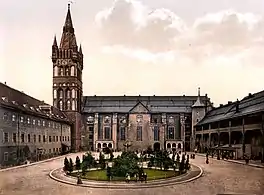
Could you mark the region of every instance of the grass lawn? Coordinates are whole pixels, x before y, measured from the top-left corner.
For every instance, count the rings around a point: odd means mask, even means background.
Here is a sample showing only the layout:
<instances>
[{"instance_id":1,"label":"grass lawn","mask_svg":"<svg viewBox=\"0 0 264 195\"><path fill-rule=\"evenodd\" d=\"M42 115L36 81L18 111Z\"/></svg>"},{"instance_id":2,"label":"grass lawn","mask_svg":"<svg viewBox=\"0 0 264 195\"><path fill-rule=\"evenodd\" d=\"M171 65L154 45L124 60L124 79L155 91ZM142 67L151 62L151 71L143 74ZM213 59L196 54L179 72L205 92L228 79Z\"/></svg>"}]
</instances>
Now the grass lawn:
<instances>
[{"instance_id":1,"label":"grass lawn","mask_svg":"<svg viewBox=\"0 0 264 195\"><path fill-rule=\"evenodd\" d=\"M172 177L179 175L178 173L170 170L168 171L152 169L144 169L144 173L145 171L147 174L147 179L148 181L152 180L161 179ZM89 171L84 175L85 176L81 175L81 178L90 180L107 181L108 179L106 175L106 170L91 170L93 171ZM122 178L118 177L115 177L111 180L118 181L125 181L125 179L123 176ZM73 176L77 177L77 173L72 173L71 176ZM135 178L133 177L131 177L131 181L135 180Z\"/></svg>"}]
</instances>

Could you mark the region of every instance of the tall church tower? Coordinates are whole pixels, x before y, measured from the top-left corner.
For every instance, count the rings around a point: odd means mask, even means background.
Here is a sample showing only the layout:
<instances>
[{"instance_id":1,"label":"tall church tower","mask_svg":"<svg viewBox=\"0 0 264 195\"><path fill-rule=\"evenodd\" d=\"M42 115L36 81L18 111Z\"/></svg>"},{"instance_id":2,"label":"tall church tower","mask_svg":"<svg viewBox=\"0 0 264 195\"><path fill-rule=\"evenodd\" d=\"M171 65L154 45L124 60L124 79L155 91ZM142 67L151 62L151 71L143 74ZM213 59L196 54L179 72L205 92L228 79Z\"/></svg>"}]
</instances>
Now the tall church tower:
<instances>
[{"instance_id":1,"label":"tall church tower","mask_svg":"<svg viewBox=\"0 0 264 195\"><path fill-rule=\"evenodd\" d=\"M74 127L72 131L72 139L71 143L73 151L77 151L80 149L81 139L81 117L82 97L83 93L82 84L83 57L81 45L78 49L74 31L70 10L70 4L68 4L68 10L65 22L61 39L59 47L57 44L56 35L54 38L52 49L53 75L53 106L58 108L68 115L71 121L74 122Z\"/></svg>"}]
</instances>

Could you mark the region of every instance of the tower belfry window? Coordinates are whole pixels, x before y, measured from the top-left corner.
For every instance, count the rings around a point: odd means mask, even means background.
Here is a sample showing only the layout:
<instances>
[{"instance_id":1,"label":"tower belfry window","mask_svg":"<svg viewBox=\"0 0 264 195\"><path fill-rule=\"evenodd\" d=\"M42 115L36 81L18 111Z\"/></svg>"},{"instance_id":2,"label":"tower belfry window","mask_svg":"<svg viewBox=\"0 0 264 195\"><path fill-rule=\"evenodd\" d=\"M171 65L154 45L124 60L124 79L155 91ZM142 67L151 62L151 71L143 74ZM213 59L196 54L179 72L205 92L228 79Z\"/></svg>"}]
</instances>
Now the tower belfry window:
<instances>
[{"instance_id":1,"label":"tower belfry window","mask_svg":"<svg viewBox=\"0 0 264 195\"><path fill-rule=\"evenodd\" d=\"M56 65L54 68L54 76L58 76L58 67Z\"/></svg>"},{"instance_id":2,"label":"tower belfry window","mask_svg":"<svg viewBox=\"0 0 264 195\"><path fill-rule=\"evenodd\" d=\"M72 98L75 98L75 89L72 89Z\"/></svg>"},{"instance_id":3,"label":"tower belfry window","mask_svg":"<svg viewBox=\"0 0 264 195\"><path fill-rule=\"evenodd\" d=\"M62 99L63 97L63 90L60 90L59 93L59 98Z\"/></svg>"},{"instance_id":4,"label":"tower belfry window","mask_svg":"<svg viewBox=\"0 0 264 195\"><path fill-rule=\"evenodd\" d=\"M60 71L60 76L63 76L63 68L61 66Z\"/></svg>"},{"instance_id":5,"label":"tower belfry window","mask_svg":"<svg viewBox=\"0 0 264 195\"><path fill-rule=\"evenodd\" d=\"M74 112L75 108L75 100L73 100L72 103L72 109Z\"/></svg>"},{"instance_id":6,"label":"tower belfry window","mask_svg":"<svg viewBox=\"0 0 264 195\"><path fill-rule=\"evenodd\" d=\"M62 110L63 108L63 102L61 100L59 103L59 109Z\"/></svg>"},{"instance_id":7,"label":"tower belfry window","mask_svg":"<svg viewBox=\"0 0 264 195\"><path fill-rule=\"evenodd\" d=\"M66 72L66 76L69 76L69 68L67 67L65 68Z\"/></svg>"},{"instance_id":8,"label":"tower belfry window","mask_svg":"<svg viewBox=\"0 0 264 195\"><path fill-rule=\"evenodd\" d=\"M71 76L75 76L75 71L74 66L71 66Z\"/></svg>"},{"instance_id":9,"label":"tower belfry window","mask_svg":"<svg viewBox=\"0 0 264 195\"><path fill-rule=\"evenodd\" d=\"M55 88L53 92L54 99L58 98L57 97L57 90Z\"/></svg>"},{"instance_id":10,"label":"tower belfry window","mask_svg":"<svg viewBox=\"0 0 264 195\"><path fill-rule=\"evenodd\" d=\"M67 110L71 110L71 103L69 99L67 102Z\"/></svg>"}]
</instances>

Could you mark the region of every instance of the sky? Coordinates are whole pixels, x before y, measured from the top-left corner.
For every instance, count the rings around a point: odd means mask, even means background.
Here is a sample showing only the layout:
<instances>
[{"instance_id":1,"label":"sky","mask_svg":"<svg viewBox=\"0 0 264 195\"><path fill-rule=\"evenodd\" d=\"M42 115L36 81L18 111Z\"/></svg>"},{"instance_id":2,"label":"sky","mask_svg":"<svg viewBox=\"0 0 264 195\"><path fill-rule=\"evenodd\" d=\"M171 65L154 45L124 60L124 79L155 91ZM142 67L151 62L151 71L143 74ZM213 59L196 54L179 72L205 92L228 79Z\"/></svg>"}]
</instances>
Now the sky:
<instances>
[{"instance_id":1,"label":"sky","mask_svg":"<svg viewBox=\"0 0 264 195\"><path fill-rule=\"evenodd\" d=\"M197 88L201 87L201 95L207 94L216 105L240 99L249 93L253 93L263 90L264 82L264 0L198 0L162 0L96 0L91 1L83 0L73 0L71 11L77 42L82 45L84 56L83 85L84 95L155 95L197 95ZM59 41L67 11L68 0L47 0L43 1L29 0L18 1L14 0L1 1L0 12L0 82L5 82L10 86L51 104L52 100L52 71L51 50L54 34Z\"/></svg>"}]
</instances>

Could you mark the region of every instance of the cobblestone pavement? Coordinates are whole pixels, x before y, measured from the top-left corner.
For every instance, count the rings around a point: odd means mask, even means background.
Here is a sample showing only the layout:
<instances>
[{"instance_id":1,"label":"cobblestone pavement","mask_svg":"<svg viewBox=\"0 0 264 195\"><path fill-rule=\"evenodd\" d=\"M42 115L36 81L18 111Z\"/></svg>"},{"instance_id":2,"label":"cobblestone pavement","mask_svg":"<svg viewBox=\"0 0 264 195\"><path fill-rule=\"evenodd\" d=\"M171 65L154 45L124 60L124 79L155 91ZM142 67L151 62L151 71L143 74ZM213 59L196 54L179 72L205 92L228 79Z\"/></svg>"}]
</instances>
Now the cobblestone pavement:
<instances>
[{"instance_id":1,"label":"cobblestone pavement","mask_svg":"<svg viewBox=\"0 0 264 195\"><path fill-rule=\"evenodd\" d=\"M233 163L211 159L209 164L205 164L205 157L196 156L196 159L190 159L192 163L199 165L204 169L204 175L200 178L192 182L171 186L156 188L126 190L108 189L93 189L82 187L78 187L57 182L48 177L50 171L63 165L63 158L23 168L0 172L0 194L3 195L80 195L85 195L89 194L94 195L158 195L162 194L171 195L169 194L178 195L191 195L195 194L204 195L212 195L224 193L234 193L253 194L260 195L264 194L264 173L263 169L256 168ZM74 159L77 154L70 156Z\"/></svg>"}]
</instances>

